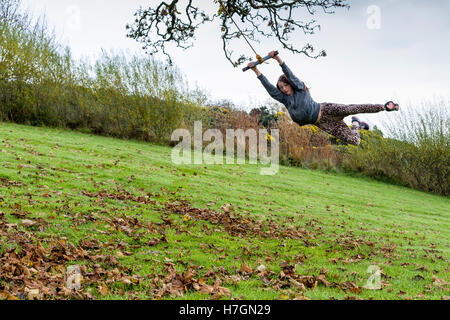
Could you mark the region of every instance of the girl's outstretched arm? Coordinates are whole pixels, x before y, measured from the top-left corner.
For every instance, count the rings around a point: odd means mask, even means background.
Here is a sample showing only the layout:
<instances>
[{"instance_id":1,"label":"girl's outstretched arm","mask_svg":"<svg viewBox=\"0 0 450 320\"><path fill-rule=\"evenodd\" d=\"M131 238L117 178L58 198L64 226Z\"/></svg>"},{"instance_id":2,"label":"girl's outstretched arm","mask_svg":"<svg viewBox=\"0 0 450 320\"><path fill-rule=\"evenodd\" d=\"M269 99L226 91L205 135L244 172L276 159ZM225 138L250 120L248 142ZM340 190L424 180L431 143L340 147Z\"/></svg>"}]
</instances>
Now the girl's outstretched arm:
<instances>
[{"instance_id":1,"label":"girl's outstretched arm","mask_svg":"<svg viewBox=\"0 0 450 320\"><path fill-rule=\"evenodd\" d=\"M284 63L281 58L280 55L275 55L275 52L277 51L271 51L268 55L270 56L278 62L280 66Z\"/></svg>"},{"instance_id":2,"label":"girl's outstretched arm","mask_svg":"<svg viewBox=\"0 0 450 320\"><path fill-rule=\"evenodd\" d=\"M279 55L275 55L275 51L273 51L268 54L271 56L277 61L282 68L283 72L286 76L290 83L292 84L295 89L300 90L304 90L305 87L303 82L295 76L287 65L282 60Z\"/></svg>"},{"instance_id":3,"label":"girl's outstretched arm","mask_svg":"<svg viewBox=\"0 0 450 320\"><path fill-rule=\"evenodd\" d=\"M248 64L248 68L249 66L252 70L252 72L253 70L258 78L261 74L262 74L256 66L254 66L254 62L253 64L252 62Z\"/></svg>"},{"instance_id":4,"label":"girl's outstretched arm","mask_svg":"<svg viewBox=\"0 0 450 320\"><path fill-rule=\"evenodd\" d=\"M262 73L255 67L253 63L249 63L248 66L254 71L257 76L257 77L261 82L271 97L281 103L285 104L286 102L286 97L279 89L272 85Z\"/></svg>"}]
</instances>

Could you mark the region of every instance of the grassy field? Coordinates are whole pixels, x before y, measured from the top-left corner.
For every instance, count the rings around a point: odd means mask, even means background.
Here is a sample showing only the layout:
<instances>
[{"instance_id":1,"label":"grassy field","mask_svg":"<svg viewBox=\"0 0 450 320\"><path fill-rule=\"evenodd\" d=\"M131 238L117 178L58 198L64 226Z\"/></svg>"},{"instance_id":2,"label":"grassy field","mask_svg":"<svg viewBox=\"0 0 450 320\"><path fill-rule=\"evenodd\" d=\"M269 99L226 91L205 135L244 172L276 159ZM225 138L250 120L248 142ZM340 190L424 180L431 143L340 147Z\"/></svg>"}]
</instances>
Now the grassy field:
<instances>
[{"instance_id":1,"label":"grassy field","mask_svg":"<svg viewBox=\"0 0 450 320\"><path fill-rule=\"evenodd\" d=\"M340 174L283 167L276 176L260 176L260 165L172 165L170 148L133 141L125 141L62 130L31 127L0 123L0 299L231 299L449 299L449 273L450 199L367 179L351 177ZM67 289L67 266L77 265L81 273L78 289ZM368 278L381 280L370 287Z\"/></svg>"}]
</instances>

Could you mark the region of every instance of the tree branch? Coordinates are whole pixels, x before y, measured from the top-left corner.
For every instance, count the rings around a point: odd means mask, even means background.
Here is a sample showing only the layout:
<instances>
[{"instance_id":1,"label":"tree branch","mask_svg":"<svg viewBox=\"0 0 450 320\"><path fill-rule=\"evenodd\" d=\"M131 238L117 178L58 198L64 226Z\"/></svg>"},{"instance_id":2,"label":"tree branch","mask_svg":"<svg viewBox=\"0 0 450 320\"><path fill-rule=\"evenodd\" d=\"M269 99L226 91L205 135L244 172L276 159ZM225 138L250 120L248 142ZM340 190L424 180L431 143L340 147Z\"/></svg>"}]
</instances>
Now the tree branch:
<instances>
[{"instance_id":1,"label":"tree branch","mask_svg":"<svg viewBox=\"0 0 450 320\"><path fill-rule=\"evenodd\" d=\"M293 0L289 1L273 0L221 0L226 10L224 10L218 0L214 0L216 7L213 12L207 13L200 4L200 0L172 0L167 2L159 0L156 5L147 9L138 9L135 14L135 21L131 24L127 24L128 36L143 44L143 49L150 53L163 52L171 60L170 56L166 51L166 43L172 43L181 48L186 49L193 46L196 32L200 25L220 19L221 35L225 57L236 67L252 58L241 55L233 60L233 52L229 48L231 42L244 36L250 41L259 42L261 38L274 37L281 44L283 48L293 53L304 54L311 58L317 58L326 55L324 50L315 55L315 50L311 44L307 43L301 48L294 46L290 41L290 37L296 30L300 30L305 34L314 34L320 27L316 20L302 21L297 19L301 12L314 16L318 7L325 13L334 15L336 8L350 8L346 0ZM238 23L242 33L236 28L230 16ZM183 7L182 13L177 9Z\"/></svg>"}]
</instances>

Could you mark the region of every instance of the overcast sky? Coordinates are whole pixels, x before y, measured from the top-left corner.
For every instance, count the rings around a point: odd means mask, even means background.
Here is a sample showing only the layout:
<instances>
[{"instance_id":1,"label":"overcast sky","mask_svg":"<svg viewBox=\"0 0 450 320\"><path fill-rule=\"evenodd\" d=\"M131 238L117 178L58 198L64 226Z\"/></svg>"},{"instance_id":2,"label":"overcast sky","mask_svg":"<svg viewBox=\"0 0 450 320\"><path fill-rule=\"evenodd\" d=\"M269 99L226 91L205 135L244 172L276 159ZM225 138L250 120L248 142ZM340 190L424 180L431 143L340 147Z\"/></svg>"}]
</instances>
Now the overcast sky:
<instances>
[{"instance_id":1,"label":"overcast sky","mask_svg":"<svg viewBox=\"0 0 450 320\"><path fill-rule=\"evenodd\" d=\"M300 48L309 40L317 49L326 49L328 56L317 60L310 59L302 55L292 55L283 50L273 37L253 45L262 56L274 49L279 50L282 57L298 77L310 87L313 98L318 102L355 103L382 103L392 99L406 106L408 102L439 96L450 97L450 64L449 60L450 18L450 0L350 0L351 9L337 9L334 15L319 14L317 18L322 30L310 38L298 31L291 40ZM140 46L134 40L126 38L125 25L133 20L133 14L139 6L148 7L155 0L24 0L24 4L37 15L45 13L49 24L55 28L59 38L70 46L75 57L94 56L104 49L127 49L140 52ZM229 99L248 108L268 98L267 93L251 71L243 73L240 68L235 68L225 59L222 49L219 26L209 25L199 30L194 48L185 50L173 48L170 52L174 60L190 82L195 82L215 99ZM269 65L264 65L259 69L274 83L282 71L273 60ZM251 55L250 48L243 42L237 41L232 48L236 52ZM376 124L377 115L366 115L364 119ZM371 6L379 7L380 19L377 27L376 13ZM198 0L198 2L212 4L210 0ZM79 24L75 23L79 16Z\"/></svg>"}]
</instances>

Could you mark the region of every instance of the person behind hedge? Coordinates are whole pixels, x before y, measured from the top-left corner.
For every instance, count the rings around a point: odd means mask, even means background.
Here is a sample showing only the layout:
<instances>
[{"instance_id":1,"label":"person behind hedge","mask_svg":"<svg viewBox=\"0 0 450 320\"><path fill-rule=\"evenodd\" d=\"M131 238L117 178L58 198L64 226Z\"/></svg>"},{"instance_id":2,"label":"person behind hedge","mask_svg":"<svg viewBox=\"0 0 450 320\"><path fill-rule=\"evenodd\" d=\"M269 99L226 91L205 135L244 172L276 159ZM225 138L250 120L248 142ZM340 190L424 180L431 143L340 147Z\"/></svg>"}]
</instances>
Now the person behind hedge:
<instances>
[{"instance_id":1,"label":"person behind hedge","mask_svg":"<svg viewBox=\"0 0 450 320\"><path fill-rule=\"evenodd\" d=\"M348 104L348 105L324 102L325 103L316 103L311 96L309 90L302 81L298 79L281 59L279 55L275 55L275 50L268 54L277 61L281 67L284 74L279 77L275 88L251 61L247 66L253 70L271 97L286 106L293 121L301 126L311 124L315 125L324 131L348 143L355 145L360 145L359 122L353 121L351 130L343 120L346 116L361 113L376 113L382 111L399 111L399 105L391 101L384 104Z\"/></svg>"},{"instance_id":2,"label":"person behind hedge","mask_svg":"<svg viewBox=\"0 0 450 320\"><path fill-rule=\"evenodd\" d=\"M355 124L359 125L360 131L361 129L364 130L370 130L370 128L369 124L363 121L361 121L355 116L353 116L352 119L352 125Z\"/></svg>"}]
</instances>

